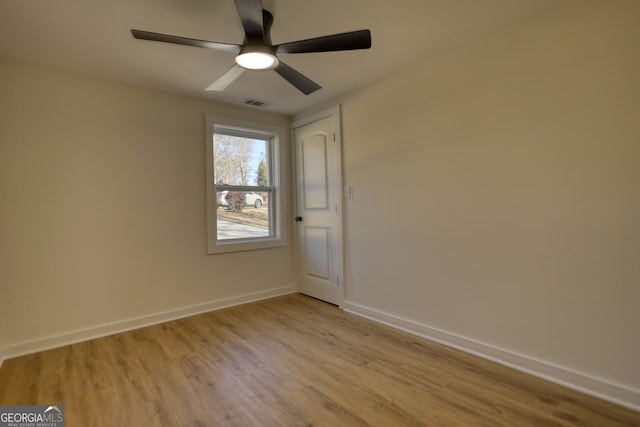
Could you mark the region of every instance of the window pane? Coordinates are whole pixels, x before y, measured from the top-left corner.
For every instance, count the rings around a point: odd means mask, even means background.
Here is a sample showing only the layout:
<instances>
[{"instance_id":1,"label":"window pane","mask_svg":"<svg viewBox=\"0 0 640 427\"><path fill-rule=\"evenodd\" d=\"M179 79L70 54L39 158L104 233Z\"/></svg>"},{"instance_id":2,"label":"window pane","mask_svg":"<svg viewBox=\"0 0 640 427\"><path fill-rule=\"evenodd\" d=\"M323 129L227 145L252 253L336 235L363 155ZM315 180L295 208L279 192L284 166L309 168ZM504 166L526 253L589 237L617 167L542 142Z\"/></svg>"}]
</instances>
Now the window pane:
<instances>
[{"instance_id":1,"label":"window pane","mask_svg":"<svg viewBox=\"0 0 640 427\"><path fill-rule=\"evenodd\" d=\"M217 191L217 240L242 239L250 239L271 236L271 211L270 206L271 192L267 191L254 192L252 191Z\"/></svg>"},{"instance_id":2,"label":"window pane","mask_svg":"<svg viewBox=\"0 0 640 427\"><path fill-rule=\"evenodd\" d=\"M213 141L214 183L219 187L216 191L216 202L217 240L249 239L272 237L272 211L269 206L269 201L272 191L261 191L271 185L270 163L271 164L270 139L245 133L222 129L215 132ZM225 186L262 187L260 191L247 191L237 188L224 190Z\"/></svg>"},{"instance_id":3,"label":"window pane","mask_svg":"<svg viewBox=\"0 0 640 427\"><path fill-rule=\"evenodd\" d=\"M258 139L215 132L213 144L214 175L215 185L240 185L271 186L269 163L270 165L269 141L264 139Z\"/></svg>"}]
</instances>

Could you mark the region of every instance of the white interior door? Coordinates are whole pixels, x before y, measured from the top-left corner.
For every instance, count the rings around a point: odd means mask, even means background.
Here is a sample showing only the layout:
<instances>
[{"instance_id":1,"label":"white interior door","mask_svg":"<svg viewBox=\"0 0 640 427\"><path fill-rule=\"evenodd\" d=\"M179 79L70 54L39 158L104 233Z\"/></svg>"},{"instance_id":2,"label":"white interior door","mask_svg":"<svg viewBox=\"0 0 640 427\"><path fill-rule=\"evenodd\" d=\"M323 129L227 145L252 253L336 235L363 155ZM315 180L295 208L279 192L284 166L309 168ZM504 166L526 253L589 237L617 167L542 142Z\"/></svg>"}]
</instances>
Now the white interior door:
<instances>
[{"instance_id":1,"label":"white interior door","mask_svg":"<svg viewBox=\"0 0 640 427\"><path fill-rule=\"evenodd\" d=\"M296 225L298 257L298 284L300 292L338 305L342 303L344 296L342 289L342 274L341 185L341 168L338 109L336 108L294 124L294 138L296 162L296 186L297 192L296 205Z\"/></svg>"}]
</instances>

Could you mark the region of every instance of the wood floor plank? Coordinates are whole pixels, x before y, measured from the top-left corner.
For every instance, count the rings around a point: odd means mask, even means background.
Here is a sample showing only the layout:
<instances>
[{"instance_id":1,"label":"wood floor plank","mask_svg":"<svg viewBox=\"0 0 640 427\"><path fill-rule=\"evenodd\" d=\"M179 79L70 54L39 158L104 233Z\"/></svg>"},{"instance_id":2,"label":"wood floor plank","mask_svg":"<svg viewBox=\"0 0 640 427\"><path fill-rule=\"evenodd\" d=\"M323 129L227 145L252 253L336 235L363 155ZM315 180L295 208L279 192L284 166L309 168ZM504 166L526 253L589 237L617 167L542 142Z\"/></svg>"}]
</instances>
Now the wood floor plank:
<instances>
[{"instance_id":1,"label":"wood floor plank","mask_svg":"<svg viewBox=\"0 0 640 427\"><path fill-rule=\"evenodd\" d=\"M66 425L71 426L355 426L551 426L563 427L640 426L640 414L493 363L345 313L332 306L302 295L291 295L200 315L5 361L0 371L0 405L64 405Z\"/></svg>"}]
</instances>

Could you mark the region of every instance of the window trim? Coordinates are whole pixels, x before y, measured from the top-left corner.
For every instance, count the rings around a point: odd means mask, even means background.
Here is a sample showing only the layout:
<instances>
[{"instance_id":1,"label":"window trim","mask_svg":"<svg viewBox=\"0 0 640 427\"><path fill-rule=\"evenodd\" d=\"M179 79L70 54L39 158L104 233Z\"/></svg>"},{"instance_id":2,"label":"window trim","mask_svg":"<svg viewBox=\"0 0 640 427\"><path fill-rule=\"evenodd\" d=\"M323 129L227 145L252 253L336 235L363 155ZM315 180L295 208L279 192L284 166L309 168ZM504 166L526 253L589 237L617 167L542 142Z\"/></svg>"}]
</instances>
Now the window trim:
<instances>
[{"instance_id":1,"label":"window trim","mask_svg":"<svg viewBox=\"0 0 640 427\"><path fill-rule=\"evenodd\" d=\"M215 254L272 248L286 246L287 240L285 223L286 189L282 187L286 184L286 171L285 152L287 135L284 126L267 124L206 114L206 162L207 250L207 254ZM271 149L271 175L273 192L270 203L273 228L273 235L266 237L241 239L217 240L217 209L216 186L214 180L213 153L213 139L216 128L231 132L237 132L238 136L270 139Z\"/></svg>"}]
</instances>

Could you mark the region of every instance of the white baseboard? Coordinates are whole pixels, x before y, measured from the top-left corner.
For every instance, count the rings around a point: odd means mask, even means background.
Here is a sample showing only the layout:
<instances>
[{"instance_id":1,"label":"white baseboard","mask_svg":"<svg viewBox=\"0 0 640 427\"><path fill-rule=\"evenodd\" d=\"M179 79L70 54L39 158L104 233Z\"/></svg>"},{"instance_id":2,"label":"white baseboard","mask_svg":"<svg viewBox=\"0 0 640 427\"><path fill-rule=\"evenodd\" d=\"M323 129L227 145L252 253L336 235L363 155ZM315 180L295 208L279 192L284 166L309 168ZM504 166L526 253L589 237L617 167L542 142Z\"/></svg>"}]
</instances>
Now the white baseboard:
<instances>
[{"instance_id":1,"label":"white baseboard","mask_svg":"<svg viewBox=\"0 0 640 427\"><path fill-rule=\"evenodd\" d=\"M341 307L345 311L421 337L495 362L500 364L570 388L640 412L640 390L635 389L580 373L523 355L470 339L393 315L350 302L345 302Z\"/></svg>"},{"instance_id":2,"label":"white baseboard","mask_svg":"<svg viewBox=\"0 0 640 427\"><path fill-rule=\"evenodd\" d=\"M132 330L165 322L225 308L293 293L295 289L292 285L248 294L241 295L160 313L140 317L71 332L8 346L0 350L0 367L3 360L21 356L85 341Z\"/></svg>"}]
</instances>

